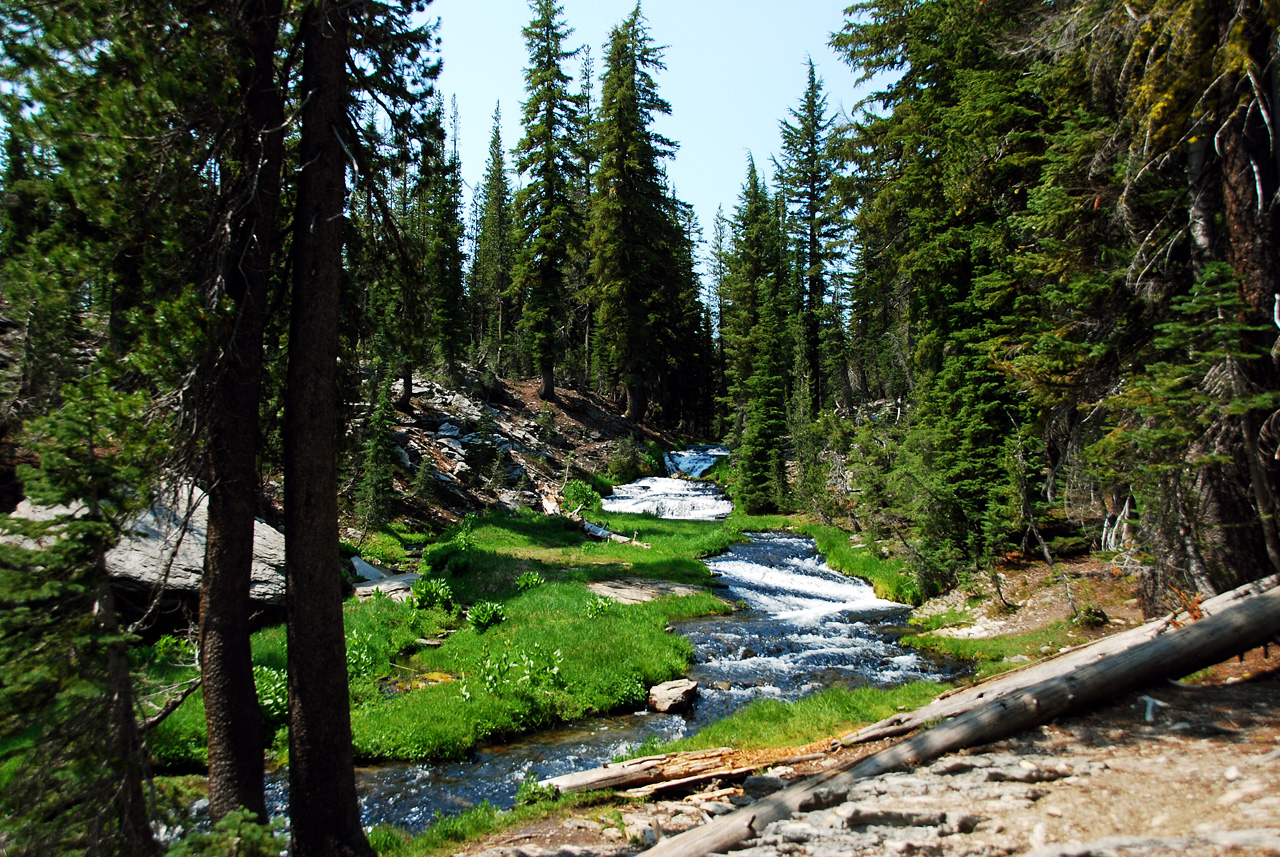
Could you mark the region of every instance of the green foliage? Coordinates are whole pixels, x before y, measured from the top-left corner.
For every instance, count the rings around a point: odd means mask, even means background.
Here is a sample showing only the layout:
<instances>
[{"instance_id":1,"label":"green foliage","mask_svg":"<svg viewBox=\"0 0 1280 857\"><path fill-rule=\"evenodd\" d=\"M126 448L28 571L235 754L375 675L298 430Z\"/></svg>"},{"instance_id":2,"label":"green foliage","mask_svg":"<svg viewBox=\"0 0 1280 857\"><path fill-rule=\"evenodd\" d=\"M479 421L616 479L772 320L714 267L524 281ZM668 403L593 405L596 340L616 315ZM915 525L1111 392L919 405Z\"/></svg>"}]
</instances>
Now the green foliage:
<instances>
[{"instance_id":1,"label":"green foliage","mask_svg":"<svg viewBox=\"0 0 1280 857\"><path fill-rule=\"evenodd\" d=\"M365 439L361 451L360 471L355 490L356 513L365 529L375 528L385 523L389 516L394 484L393 479L396 462L395 445L390 434L393 425L391 398L389 383L382 380L384 372L378 371L375 376L373 400L375 404L364 428Z\"/></svg>"},{"instance_id":2,"label":"green foliage","mask_svg":"<svg viewBox=\"0 0 1280 857\"><path fill-rule=\"evenodd\" d=\"M665 471L661 463L662 457L661 451L646 445L630 437L624 437L616 442L608 462L608 471L611 478L618 484L630 482L643 477L664 475Z\"/></svg>"},{"instance_id":3,"label":"green foliage","mask_svg":"<svg viewBox=\"0 0 1280 857\"><path fill-rule=\"evenodd\" d=\"M283 822L277 818L271 825L264 825L258 822L255 814L239 810L233 810L213 825L213 831L190 833L172 844L166 853L167 857L276 857L286 848L287 838L282 830Z\"/></svg>"},{"instance_id":4,"label":"green foliage","mask_svg":"<svg viewBox=\"0 0 1280 857\"><path fill-rule=\"evenodd\" d=\"M902 643L915 648L927 649L957 660L970 662L975 668L980 678L1006 671L1018 665L1009 659L1019 656L1037 658L1043 654L1042 648L1054 652L1073 643L1069 636L1072 632L1070 623L1058 622L1027 633L980 638L958 638L925 633L903 637Z\"/></svg>"},{"instance_id":5,"label":"green foliage","mask_svg":"<svg viewBox=\"0 0 1280 857\"><path fill-rule=\"evenodd\" d=\"M644 698L647 687L683 674L692 653L688 640L664 632L669 621L728 609L711 595L618 607L604 620L588 620L585 607L596 597L582 585L550 582L504 602L507 621L480 634L469 628L452 635L443 647L420 650L411 661L415 669L458 676L460 680L433 685L353 709L353 726L357 755L370 759L462 758L477 743L636 704Z\"/></svg>"},{"instance_id":6,"label":"green foliage","mask_svg":"<svg viewBox=\"0 0 1280 857\"><path fill-rule=\"evenodd\" d=\"M586 611L586 617L590 620L595 620L608 615L616 603L610 599L601 596L594 599L587 604Z\"/></svg>"},{"instance_id":7,"label":"green foliage","mask_svg":"<svg viewBox=\"0 0 1280 857\"><path fill-rule=\"evenodd\" d=\"M425 609L440 608L447 611L453 604L453 592L448 583L438 578L419 577L411 587L412 598L414 606L420 610Z\"/></svg>"},{"instance_id":8,"label":"green foliage","mask_svg":"<svg viewBox=\"0 0 1280 857\"><path fill-rule=\"evenodd\" d=\"M264 725L269 729L284 725L288 718L287 675L283 670L255 664L253 671L259 706Z\"/></svg>"},{"instance_id":9,"label":"green foliage","mask_svg":"<svg viewBox=\"0 0 1280 857\"><path fill-rule=\"evenodd\" d=\"M471 624L479 633L491 627L505 621L505 611L500 603L489 601L481 601L472 605L467 612L468 619Z\"/></svg>"},{"instance_id":10,"label":"green foliage","mask_svg":"<svg viewBox=\"0 0 1280 857\"><path fill-rule=\"evenodd\" d=\"M794 702L767 699L757 700L738 712L705 728L690 738L682 739L662 748L659 752L706 749L721 746L752 748L796 746L822 740L886 718L904 709L915 709L931 701L950 686L927 682L915 682L893 688L830 688Z\"/></svg>"},{"instance_id":11,"label":"green foliage","mask_svg":"<svg viewBox=\"0 0 1280 857\"><path fill-rule=\"evenodd\" d=\"M516 583L518 589L523 592L537 587L542 585L546 582L542 575L534 571L528 571L521 574Z\"/></svg>"},{"instance_id":12,"label":"green foliage","mask_svg":"<svg viewBox=\"0 0 1280 857\"><path fill-rule=\"evenodd\" d=\"M595 489L578 479L571 479L565 485L562 493L564 509L568 511L579 509L589 513L599 513L601 506L601 496Z\"/></svg>"},{"instance_id":13,"label":"green foliage","mask_svg":"<svg viewBox=\"0 0 1280 857\"><path fill-rule=\"evenodd\" d=\"M516 805L527 805L553 801L560 795L557 788L553 785L540 785L536 775L530 771L521 782L516 794L515 801Z\"/></svg>"}]
</instances>

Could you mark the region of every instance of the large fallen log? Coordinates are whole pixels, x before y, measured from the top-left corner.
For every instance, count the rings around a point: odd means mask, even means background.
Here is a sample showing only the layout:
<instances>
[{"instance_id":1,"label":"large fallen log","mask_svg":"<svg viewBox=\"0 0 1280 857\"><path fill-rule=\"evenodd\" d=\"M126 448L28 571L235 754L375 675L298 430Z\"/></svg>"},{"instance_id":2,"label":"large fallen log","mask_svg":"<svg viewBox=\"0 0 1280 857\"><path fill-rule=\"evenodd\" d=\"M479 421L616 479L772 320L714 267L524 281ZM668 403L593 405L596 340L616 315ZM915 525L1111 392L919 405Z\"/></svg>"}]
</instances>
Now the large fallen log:
<instances>
[{"instance_id":1,"label":"large fallen log","mask_svg":"<svg viewBox=\"0 0 1280 857\"><path fill-rule=\"evenodd\" d=\"M610 763L598 768L558 776L541 781L538 786L556 788L561 794L608 789L631 789L665 781L673 781L724 773L730 770L723 761L732 751L729 747L683 753L672 753L638 758L616 763Z\"/></svg>"},{"instance_id":2,"label":"large fallen log","mask_svg":"<svg viewBox=\"0 0 1280 857\"><path fill-rule=\"evenodd\" d=\"M1097 662L1157 637L1182 624L1216 614L1250 597L1280 586L1280 575L1273 575L1211 598L1198 605L1198 615L1179 614L1166 616L1138 627L1073 648L1069 651L943 694L929 704L913 711L900 713L843 736L841 740L846 745L871 742L909 733L927 723L959 715L990 698L1069 674L1085 665Z\"/></svg>"},{"instance_id":3,"label":"large fallen log","mask_svg":"<svg viewBox=\"0 0 1280 857\"><path fill-rule=\"evenodd\" d=\"M857 780L910 767L964 747L987 743L1166 678L1186 675L1268 642L1280 631L1280 588L1241 599L1198 622L1173 629L1105 659L1080 666L1072 672L989 699L968 712L849 765L795 785L708 824L664 840L648 851L646 857L695 857L725 851L763 831L767 825L798 812L824 808L843 802Z\"/></svg>"}]
</instances>

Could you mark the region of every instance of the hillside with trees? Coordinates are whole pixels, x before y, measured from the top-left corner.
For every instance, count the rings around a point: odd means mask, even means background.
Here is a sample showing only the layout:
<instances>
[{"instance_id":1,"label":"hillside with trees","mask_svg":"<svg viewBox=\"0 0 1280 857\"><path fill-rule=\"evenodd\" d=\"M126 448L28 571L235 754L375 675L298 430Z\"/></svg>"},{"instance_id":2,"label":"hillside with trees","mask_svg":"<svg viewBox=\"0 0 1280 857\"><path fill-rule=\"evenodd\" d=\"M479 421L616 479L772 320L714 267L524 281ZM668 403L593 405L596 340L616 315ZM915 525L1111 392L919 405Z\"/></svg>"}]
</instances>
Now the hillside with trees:
<instances>
[{"instance_id":1,"label":"hillside with trees","mask_svg":"<svg viewBox=\"0 0 1280 857\"><path fill-rule=\"evenodd\" d=\"M457 110L433 84L449 55L424 2L54 2L0 7L0 326L0 428L5 512L24 499L57 512L46 520L8 518L0 558L0 797L0 853L161 854L147 814L148 733L134 700L136 630L120 626L104 558L138 515L195 483L209 495L198 643L213 818L243 809L265 818L259 690L249 648L254 519L272 519L287 532L288 734L294 855L372 855L356 806L350 719L330 701L349 697L339 539L411 522L436 533L488 500L544 509L573 476L607 490L609 452L569 453L608 440L635 464L652 444L715 440L734 450L726 485L741 513L803 515L899 553L921 597L994 578L1010 556L1058 560L1092 551L1135 580L1147 616L1280 572L1280 7L1257 0L1079 0L1030 6L1010 0L867 0L848 8L842 30L821 35L876 91L851 115L835 112L814 65L780 125L781 150L747 157L740 191L704 230L666 173L680 146L654 128L664 114L662 41L636 4L593 58L555 0L530 0L520 138L504 141L496 109L483 182L467 200L457 148ZM475 433L495 438L494 415L559 438L574 407L597 420L559 451L525 465L493 449L459 499L426 457L401 451L421 423L423 391L493 398L519 387L520 405L476 418Z\"/></svg>"}]
</instances>

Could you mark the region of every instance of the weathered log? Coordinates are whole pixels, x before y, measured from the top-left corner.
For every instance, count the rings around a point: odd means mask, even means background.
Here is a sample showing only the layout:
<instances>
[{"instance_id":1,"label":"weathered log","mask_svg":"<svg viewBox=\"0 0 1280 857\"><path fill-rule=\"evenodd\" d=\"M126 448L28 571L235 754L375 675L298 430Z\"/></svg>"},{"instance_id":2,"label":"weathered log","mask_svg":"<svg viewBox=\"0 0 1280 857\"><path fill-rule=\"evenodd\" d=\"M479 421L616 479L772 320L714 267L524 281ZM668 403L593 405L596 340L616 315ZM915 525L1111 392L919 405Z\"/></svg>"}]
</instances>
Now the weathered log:
<instances>
[{"instance_id":1,"label":"weathered log","mask_svg":"<svg viewBox=\"0 0 1280 857\"><path fill-rule=\"evenodd\" d=\"M539 786L556 788L561 794L608 789L629 789L663 781L680 779L722 767L721 760L733 751L729 748L724 747L707 750L644 757L608 764L602 767L558 776L539 782Z\"/></svg>"},{"instance_id":2,"label":"weathered log","mask_svg":"<svg viewBox=\"0 0 1280 857\"><path fill-rule=\"evenodd\" d=\"M697 857L714 852L723 852L760 833L769 824L798 812L824 808L845 801L850 788L860 779L910 767L958 749L997 740L1053 718L1173 676L1181 676L1212 665L1269 641L1280 629L1280 587L1263 593L1245 598L1197 622L1177 628L1103 660L1078 667L1070 673L990 699L962 715L902 741L882 751L808 781L797 784L703 826L662 841L647 852L648 857Z\"/></svg>"},{"instance_id":3,"label":"weathered log","mask_svg":"<svg viewBox=\"0 0 1280 857\"><path fill-rule=\"evenodd\" d=\"M962 714L990 698L1057 677L1067 675L1087 664L1094 663L1157 637L1181 623L1192 621L1197 617L1179 614L1163 617L1127 631L1084 644L1069 651L943 694L927 705L909 712L900 713L846 735L841 740L846 745L871 742L908 733L929 722ZM1273 575L1211 598L1199 605L1200 615L1211 616L1245 599L1280 586L1280 575Z\"/></svg>"},{"instance_id":4,"label":"weathered log","mask_svg":"<svg viewBox=\"0 0 1280 857\"><path fill-rule=\"evenodd\" d=\"M590 535L596 538L604 540L611 540L618 543L631 544L648 549L651 548L651 544L640 542L633 538L614 533L608 529L584 520L582 523L584 530Z\"/></svg>"},{"instance_id":5,"label":"weathered log","mask_svg":"<svg viewBox=\"0 0 1280 857\"><path fill-rule=\"evenodd\" d=\"M734 780L747 777L755 769L755 765L735 768L713 768L704 772L676 779L664 780L622 791L623 796L637 798L647 798L660 793L682 789L688 789L712 780Z\"/></svg>"}]
</instances>

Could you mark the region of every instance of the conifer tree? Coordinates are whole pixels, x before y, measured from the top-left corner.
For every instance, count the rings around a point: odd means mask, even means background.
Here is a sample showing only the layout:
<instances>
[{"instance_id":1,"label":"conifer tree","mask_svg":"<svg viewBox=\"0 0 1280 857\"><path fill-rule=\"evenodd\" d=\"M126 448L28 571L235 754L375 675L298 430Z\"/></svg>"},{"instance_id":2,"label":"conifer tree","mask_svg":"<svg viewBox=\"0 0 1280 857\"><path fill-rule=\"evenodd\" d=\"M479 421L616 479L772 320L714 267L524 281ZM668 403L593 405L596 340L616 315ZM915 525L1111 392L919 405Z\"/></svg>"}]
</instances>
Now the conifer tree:
<instances>
[{"instance_id":1,"label":"conifer tree","mask_svg":"<svg viewBox=\"0 0 1280 857\"><path fill-rule=\"evenodd\" d=\"M481 189L475 204L477 211L477 229L468 280L470 309L472 313L472 345L476 361L504 371L504 351L510 338L515 312L512 289L512 274L514 247L511 194L501 137L500 105L495 107L488 159Z\"/></svg>"},{"instance_id":2,"label":"conifer tree","mask_svg":"<svg viewBox=\"0 0 1280 857\"><path fill-rule=\"evenodd\" d=\"M639 422L645 415L660 369L651 344L657 332L652 323L676 307L661 303L676 275L676 257L681 251L676 206L666 188L661 162L672 153L675 145L649 128L656 114L668 113L671 107L658 95L652 72L663 68L661 50L652 43L638 5L625 21L612 30L605 60L598 139L600 162L597 172L590 249L599 303L599 328L603 371L625 391L627 419Z\"/></svg>"},{"instance_id":3,"label":"conifer tree","mask_svg":"<svg viewBox=\"0 0 1280 857\"><path fill-rule=\"evenodd\" d=\"M512 276L522 304L519 325L526 337L529 355L540 378L539 397L553 399L556 359L562 347L558 337L565 313L566 293L566 269L572 248L581 240L582 223L572 198L573 188L579 179L580 163L574 155L572 136L578 127L576 98L568 91L570 80L562 64L576 54L562 47L565 39L573 32L562 23L563 8L554 0L530 0L534 18L523 31L529 55L529 65L525 70L526 99L523 105L525 134L517 148L517 169L529 178L516 196L517 217L522 238Z\"/></svg>"},{"instance_id":4,"label":"conifer tree","mask_svg":"<svg viewBox=\"0 0 1280 857\"><path fill-rule=\"evenodd\" d=\"M832 256L831 245L837 234L838 219L831 198L831 187L835 169L829 141L835 119L827 113L826 97L811 58L808 64L808 81L800 107L789 111L793 121L781 121L782 150L778 173L778 182L789 212L787 224L797 255L797 270L803 282L800 315L799 360L808 389L807 411L815 415L825 402L830 385L825 377L822 354L829 262Z\"/></svg>"},{"instance_id":5,"label":"conifer tree","mask_svg":"<svg viewBox=\"0 0 1280 857\"><path fill-rule=\"evenodd\" d=\"M786 471L787 402L784 377L789 360L782 331L783 324L775 282L770 279L757 280L759 320L752 333L758 344L753 355L751 375L746 384L749 394L740 444L734 453L738 471L734 489L735 498L750 515L785 510L788 494Z\"/></svg>"}]
</instances>

